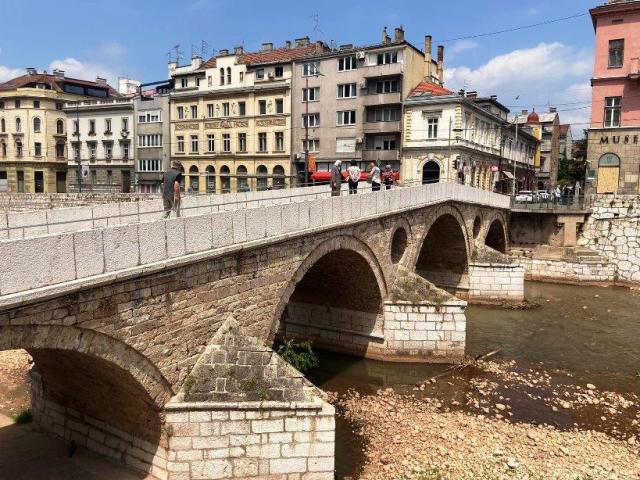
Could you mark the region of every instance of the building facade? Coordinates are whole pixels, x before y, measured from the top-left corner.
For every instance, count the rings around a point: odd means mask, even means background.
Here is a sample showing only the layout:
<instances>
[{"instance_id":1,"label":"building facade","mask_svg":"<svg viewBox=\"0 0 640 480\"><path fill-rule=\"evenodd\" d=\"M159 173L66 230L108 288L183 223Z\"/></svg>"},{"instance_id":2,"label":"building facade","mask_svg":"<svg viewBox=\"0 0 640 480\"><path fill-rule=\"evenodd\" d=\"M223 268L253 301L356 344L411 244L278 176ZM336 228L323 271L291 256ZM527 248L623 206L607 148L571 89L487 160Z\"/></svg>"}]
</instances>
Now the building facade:
<instances>
[{"instance_id":1,"label":"building facade","mask_svg":"<svg viewBox=\"0 0 640 480\"><path fill-rule=\"evenodd\" d=\"M181 160L186 178L186 189L199 192L225 192L281 188L296 182L291 160L292 61L307 56L326 48L322 43L310 43L308 38L302 38L275 50L272 43L265 43L259 52L246 52L237 46L232 53L225 49L206 62L194 57L190 66L182 67L170 63L170 75L175 82L175 89L171 94L171 158Z\"/></svg>"},{"instance_id":2,"label":"building facade","mask_svg":"<svg viewBox=\"0 0 640 480\"><path fill-rule=\"evenodd\" d=\"M453 92L439 85L425 80L414 89L404 103L404 113L401 178L407 183L432 183L446 181L455 181L488 190L512 191L515 178L517 180L516 189L528 186L535 175L535 160L539 142L531 133L520 129L516 137L515 125L506 121L509 110L497 101L497 97L478 97L477 92Z\"/></svg>"},{"instance_id":3,"label":"building facade","mask_svg":"<svg viewBox=\"0 0 640 480\"><path fill-rule=\"evenodd\" d=\"M560 124L559 150L560 160L564 159L569 160L573 160L573 138L570 124Z\"/></svg>"},{"instance_id":4,"label":"building facade","mask_svg":"<svg viewBox=\"0 0 640 480\"><path fill-rule=\"evenodd\" d=\"M133 142L135 138L133 130L134 103L132 98L117 97L97 100L85 100L65 103L64 108L67 118L68 144L68 187L70 191L117 192L127 193L132 191L134 164L134 153ZM149 139L151 143L157 139Z\"/></svg>"},{"instance_id":5,"label":"building facade","mask_svg":"<svg viewBox=\"0 0 640 480\"><path fill-rule=\"evenodd\" d=\"M143 193L159 193L162 188L163 172L170 168L171 156L171 134L169 94L172 89L172 83L166 83L150 90L144 91L134 99L135 164L134 175L134 183L137 191Z\"/></svg>"},{"instance_id":6,"label":"building facade","mask_svg":"<svg viewBox=\"0 0 640 480\"><path fill-rule=\"evenodd\" d=\"M609 193L636 194L640 192L640 1L611 1L590 10L595 33L595 47L594 70L592 81L592 98L591 121L588 137L587 159L589 166L587 189L592 192Z\"/></svg>"},{"instance_id":7,"label":"building facade","mask_svg":"<svg viewBox=\"0 0 640 480\"><path fill-rule=\"evenodd\" d=\"M68 180L67 165L67 121L64 106L65 102L91 98L103 99L118 95L103 79L99 78L94 82L66 77L64 71L54 70L52 74L38 73L36 69L28 68L26 74L0 84L0 191L39 193L66 192Z\"/></svg>"},{"instance_id":8,"label":"building facade","mask_svg":"<svg viewBox=\"0 0 640 480\"><path fill-rule=\"evenodd\" d=\"M425 37L425 53L406 41L402 27L397 27L392 39L384 29L380 43L361 47L346 45L320 52L314 56L298 60L294 64L292 130L293 160L302 179L306 171L327 171L336 160L342 160L346 167L349 161L355 159L363 170L371 161L383 166L389 164L396 170L400 170L400 155L402 124L402 102L419 82L426 77L439 84L443 81L444 47L438 47L438 61L431 58L431 36Z\"/></svg>"}]
</instances>

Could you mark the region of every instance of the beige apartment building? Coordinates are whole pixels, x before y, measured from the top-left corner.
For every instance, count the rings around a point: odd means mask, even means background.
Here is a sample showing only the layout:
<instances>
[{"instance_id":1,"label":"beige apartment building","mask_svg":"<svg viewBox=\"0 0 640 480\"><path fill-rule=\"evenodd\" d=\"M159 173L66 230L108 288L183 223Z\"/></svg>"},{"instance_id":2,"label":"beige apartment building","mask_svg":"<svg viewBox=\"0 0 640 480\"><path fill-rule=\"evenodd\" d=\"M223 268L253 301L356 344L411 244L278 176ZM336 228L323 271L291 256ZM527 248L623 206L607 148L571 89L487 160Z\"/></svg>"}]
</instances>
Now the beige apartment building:
<instances>
[{"instance_id":1,"label":"beige apartment building","mask_svg":"<svg viewBox=\"0 0 640 480\"><path fill-rule=\"evenodd\" d=\"M437 60L432 59L431 36L425 36L425 51L421 50L407 41L402 27L396 27L391 37L384 28L380 42L365 46L341 45L294 62L292 151L295 164L302 177L307 170L311 173L327 171L336 160L342 160L345 169L351 160L356 160L362 169L372 161L380 165L390 164L396 171L400 170L400 161L402 122L402 103L417 84L426 79L441 85L443 81L444 47L439 46Z\"/></svg>"},{"instance_id":2,"label":"beige apartment building","mask_svg":"<svg viewBox=\"0 0 640 480\"><path fill-rule=\"evenodd\" d=\"M264 43L260 51L249 53L237 46L232 53L222 49L218 55L205 62L196 56L188 66L169 63L169 74L176 84L170 100L171 122L171 158L181 160L185 175L185 188L198 192L226 192L281 188L294 182L291 158L292 61L327 49L322 43L311 43L304 37L275 50L272 43Z\"/></svg>"},{"instance_id":3,"label":"beige apartment building","mask_svg":"<svg viewBox=\"0 0 640 480\"><path fill-rule=\"evenodd\" d=\"M64 71L54 70L52 74L38 73L36 69L28 68L26 74L0 84L0 191L41 193L66 192L67 178L67 124L66 115L63 110L65 102L91 98L107 98L118 94L104 80L99 78L94 82L66 77Z\"/></svg>"}]
</instances>

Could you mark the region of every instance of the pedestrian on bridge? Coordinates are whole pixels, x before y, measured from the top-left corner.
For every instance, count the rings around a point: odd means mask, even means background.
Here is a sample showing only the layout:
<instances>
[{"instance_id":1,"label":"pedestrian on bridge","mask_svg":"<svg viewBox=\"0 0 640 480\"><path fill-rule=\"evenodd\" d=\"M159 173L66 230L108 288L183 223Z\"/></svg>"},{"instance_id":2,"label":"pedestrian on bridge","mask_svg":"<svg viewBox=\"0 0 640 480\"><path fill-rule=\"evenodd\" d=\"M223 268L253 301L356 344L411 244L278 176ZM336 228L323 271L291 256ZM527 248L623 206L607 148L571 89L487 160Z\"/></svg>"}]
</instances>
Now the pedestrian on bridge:
<instances>
[{"instance_id":1,"label":"pedestrian on bridge","mask_svg":"<svg viewBox=\"0 0 640 480\"><path fill-rule=\"evenodd\" d=\"M385 172L384 170L383 176L385 187L387 190L391 189L395 181L395 178L394 173L391 167L388 163L385 167Z\"/></svg>"},{"instance_id":2,"label":"pedestrian on bridge","mask_svg":"<svg viewBox=\"0 0 640 480\"><path fill-rule=\"evenodd\" d=\"M173 161L170 169L165 172L163 176L163 194L164 218L168 218L173 210L178 218L180 216L180 182L183 177L181 169L181 163L178 161Z\"/></svg>"},{"instance_id":3,"label":"pedestrian on bridge","mask_svg":"<svg viewBox=\"0 0 640 480\"><path fill-rule=\"evenodd\" d=\"M367 180L372 186L372 191L380 191L381 183L381 171L379 167L373 162L370 163L369 175Z\"/></svg>"},{"instance_id":4,"label":"pedestrian on bridge","mask_svg":"<svg viewBox=\"0 0 640 480\"><path fill-rule=\"evenodd\" d=\"M342 182L341 165L342 164L341 160L336 160L331 170L331 186L332 196L341 196L341 180Z\"/></svg>"},{"instance_id":5,"label":"pedestrian on bridge","mask_svg":"<svg viewBox=\"0 0 640 480\"><path fill-rule=\"evenodd\" d=\"M358 185L361 175L361 169L357 165L357 161L353 158L350 163L350 167L348 169L348 173L349 177L348 178L349 194L357 194Z\"/></svg>"}]
</instances>

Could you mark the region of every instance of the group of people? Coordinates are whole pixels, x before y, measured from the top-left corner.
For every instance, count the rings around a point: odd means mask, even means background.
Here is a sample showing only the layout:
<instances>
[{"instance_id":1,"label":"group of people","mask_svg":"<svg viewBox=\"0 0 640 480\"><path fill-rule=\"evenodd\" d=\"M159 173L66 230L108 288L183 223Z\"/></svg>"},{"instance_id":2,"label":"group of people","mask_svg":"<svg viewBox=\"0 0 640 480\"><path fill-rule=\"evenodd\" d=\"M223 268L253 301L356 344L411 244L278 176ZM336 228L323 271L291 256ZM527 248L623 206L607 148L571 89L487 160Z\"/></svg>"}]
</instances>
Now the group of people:
<instances>
[{"instance_id":1,"label":"group of people","mask_svg":"<svg viewBox=\"0 0 640 480\"><path fill-rule=\"evenodd\" d=\"M390 165L386 165L383 172L374 162L370 162L368 173L366 180L371 186L372 191L380 191L383 183L386 189L391 189L395 181L395 174ZM351 160L350 165L347 169L347 177L349 194L356 194L358 190L358 185L362 176L362 170L359 168L356 160ZM341 168L342 164L342 160L337 160L331 170L331 186L332 196L340 196L341 192L342 176L342 172Z\"/></svg>"}]
</instances>

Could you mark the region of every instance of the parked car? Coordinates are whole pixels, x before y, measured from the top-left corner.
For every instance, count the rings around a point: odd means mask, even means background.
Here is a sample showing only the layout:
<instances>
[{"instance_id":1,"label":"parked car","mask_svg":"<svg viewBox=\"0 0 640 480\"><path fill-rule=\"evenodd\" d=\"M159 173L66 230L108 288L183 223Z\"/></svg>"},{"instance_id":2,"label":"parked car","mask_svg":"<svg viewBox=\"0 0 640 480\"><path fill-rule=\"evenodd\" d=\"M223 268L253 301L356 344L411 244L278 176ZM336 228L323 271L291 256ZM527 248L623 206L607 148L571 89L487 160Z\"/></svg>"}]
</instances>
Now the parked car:
<instances>
[{"instance_id":1,"label":"parked car","mask_svg":"<svg viewBox=\"0 0 640 480\"><path fill-rule=\"evenodd\" d=\"M519 203L533 203L535 197L533 191L523 190L519 192L518 193L515 198L515 201Z\"/></svg>"},{"instance_id":2,"label":"parked car","mask_svg":"<svg viewBox=\"0 0 640 480\"><path fill-rule=\"evenodd\" d=\"M537 197L541 200L544 201L548 201L551 197L551 195L545 190L537 190L536 193Z\"/></svg>"}]
</instances>

